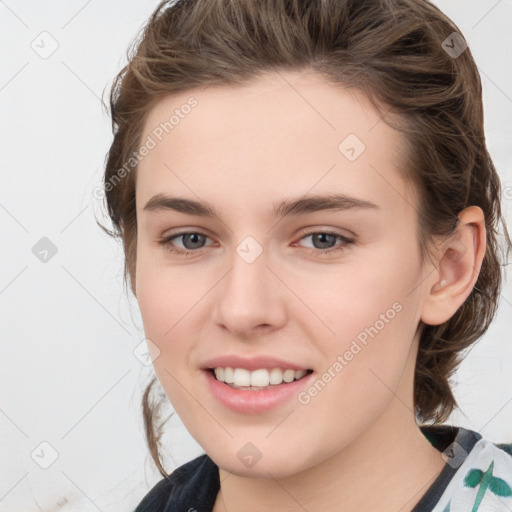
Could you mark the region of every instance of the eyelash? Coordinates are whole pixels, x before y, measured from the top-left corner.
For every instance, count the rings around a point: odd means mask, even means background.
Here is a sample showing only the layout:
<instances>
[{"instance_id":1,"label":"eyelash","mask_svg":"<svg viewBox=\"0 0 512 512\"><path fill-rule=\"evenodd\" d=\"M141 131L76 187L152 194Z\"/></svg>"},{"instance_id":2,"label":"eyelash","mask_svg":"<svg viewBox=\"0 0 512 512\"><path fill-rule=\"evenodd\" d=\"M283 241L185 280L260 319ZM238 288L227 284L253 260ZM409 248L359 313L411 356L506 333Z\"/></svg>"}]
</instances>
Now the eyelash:
<instances>
[{"instance_id":1,"label":"eyelash","mask_svg":"<svg viewBox=\"0 0 512 512\"><path fill-rule=\"evenodd\" d=\"M327 256L333 253L335 253L346 248L346 246L354 242L354 239L349 238L332 231L316 231L304 234L300 239L301 240L309 236L317 234L325 234L333 236L342 241L343 243L333 248L321 250L322 249L306 248L304 249L310 254L322 256ZM197 234L209 238L205 233L197 232L183 232L175 234L169 236L160 238L157 242L162 246L166 247L169 252L183 256L187 256L198 252L201 249L193 250L180 250L170 247L172 240L188 234Z\"/></svg>"}]
</instances>

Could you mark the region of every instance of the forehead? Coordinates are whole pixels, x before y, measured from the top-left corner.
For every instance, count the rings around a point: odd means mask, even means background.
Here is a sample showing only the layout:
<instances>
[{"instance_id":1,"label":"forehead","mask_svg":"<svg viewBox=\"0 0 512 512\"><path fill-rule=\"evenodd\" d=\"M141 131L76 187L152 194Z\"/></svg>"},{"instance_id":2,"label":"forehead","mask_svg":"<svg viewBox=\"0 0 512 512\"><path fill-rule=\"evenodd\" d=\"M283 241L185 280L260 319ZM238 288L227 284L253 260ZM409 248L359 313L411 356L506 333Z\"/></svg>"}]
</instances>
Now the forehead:
<instances>
[{"instance_id":1,"label":"forehead","mask_svg":"<svg viewBox=\"0 0 512 512\"><path fill-rule=\"evenodd\" d=\"M168 96L158 102L148 114L141 140L153 139L155 146L139 164L137 176L137 196L144 198L162 192L179 192L190 196L192 191L204 195L214 192L222 200L228 200L236 193L272 195L269 190L276 190L276 200L282 197L283 189L291 195L304 194L314 187L314 192L337 191L374 199L379 196L392 202L408 195L407 184L401 180L398 167L402 136L383 121L366 97L359 91L328 83L324 78L313 72L281 71L265 74L245 85L211 85ZM410 213L410 204L402 206Z\"/></svg>"},{"instance_id":2,"label":"forehead","mask_svg":"<svg viewBox=\"0 0 512 512\"><path fill-rule=\"evenodd\" d=\"M272 146L284 144L287 133L308 135L315 133L317 139L324 138L326 145L349 133L356 133L362 140L370 138L370 133L382 119L362 92L329 83L320 75L311 71L282 71L264 74L243 85L209 85L170 95L159 101L148 114L143 133L150 134L176 114L163 138L172 139L166 136L172 131L174 141L178 140L181 132L188 137L192 131L199 142L204 136L241 141L248 148L254 139L263 139L276 142ZM399 135L383 123L375 133L376 138L381 134L393 139ZM195 106L188 106L193 98ZM190 139L187 144L193 144L194 140ZM277 133L286 128L285 132Z\"/></svg>"}]
</instances>

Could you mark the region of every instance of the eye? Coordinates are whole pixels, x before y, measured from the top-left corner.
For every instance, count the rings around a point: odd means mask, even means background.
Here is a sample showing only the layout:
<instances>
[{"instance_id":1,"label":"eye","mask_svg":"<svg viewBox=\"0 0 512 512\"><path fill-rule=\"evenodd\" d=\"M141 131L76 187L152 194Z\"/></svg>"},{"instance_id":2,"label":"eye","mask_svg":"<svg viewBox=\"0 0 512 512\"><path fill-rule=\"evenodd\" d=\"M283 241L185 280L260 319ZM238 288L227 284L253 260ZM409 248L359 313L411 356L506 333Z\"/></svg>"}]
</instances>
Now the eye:
<instances>
[{"instance_id":1,"label":"eye","mask_svg":"<svg viewBox=\"0 0 512 512\"><path fill-rule=\"evenodd\" d=\"M354 242L354 240L338 233L329 231L319 231L317 232L310 232L301 237L300 241L310 237L313 244L320 245L320 248L305 248L308 253L316 255L327 256L333 253L346 249L346 246ZM331 246L331 244L336 242L336 240L342 241L339 245ZM325 247L326 245L330 247Z\"/></svg>"},{"instance_id":2,"label":"eye","mask_svg":"<svg viewBox=\"0 0 512 512\"><path fill-rule=\"evenodd\" d=\"M199 251L196 250L202 248L202 243L208 236L199 232L184 232L165 237L158 240L158 243L167 248L170 252L181 255L189 255ZM180 249L176 249L173 241L181 238L186 250ZM201 247L197 247L198 244Z\"/></svg>"}]
</instances>

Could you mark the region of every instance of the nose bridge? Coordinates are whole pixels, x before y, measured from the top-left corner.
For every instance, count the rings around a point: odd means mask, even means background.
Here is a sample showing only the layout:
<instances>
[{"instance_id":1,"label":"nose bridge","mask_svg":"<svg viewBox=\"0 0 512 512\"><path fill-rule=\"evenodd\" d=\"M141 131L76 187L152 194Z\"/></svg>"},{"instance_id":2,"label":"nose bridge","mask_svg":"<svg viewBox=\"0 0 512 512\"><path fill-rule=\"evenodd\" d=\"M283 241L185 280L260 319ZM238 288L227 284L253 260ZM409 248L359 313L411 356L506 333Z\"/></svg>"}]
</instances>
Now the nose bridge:
<instances>
[{"instance_id":1,"label":"nose bridge","mask_svg":"<svg viewBox=\"0 0 512 512\"><path fill-rule=\"evenodd\" d=\"M279 284L273 274L267 267L269 262L268 252L255 238L248 236L236 246L232 259L232 267L225 277L216 302L216 310L215 320L229 329L240 334L261 325L267 326L271 325L275 327L283 321L284 316L283 305L280 301L282 295L278 289Z\"/></svg>"}]
</instances>

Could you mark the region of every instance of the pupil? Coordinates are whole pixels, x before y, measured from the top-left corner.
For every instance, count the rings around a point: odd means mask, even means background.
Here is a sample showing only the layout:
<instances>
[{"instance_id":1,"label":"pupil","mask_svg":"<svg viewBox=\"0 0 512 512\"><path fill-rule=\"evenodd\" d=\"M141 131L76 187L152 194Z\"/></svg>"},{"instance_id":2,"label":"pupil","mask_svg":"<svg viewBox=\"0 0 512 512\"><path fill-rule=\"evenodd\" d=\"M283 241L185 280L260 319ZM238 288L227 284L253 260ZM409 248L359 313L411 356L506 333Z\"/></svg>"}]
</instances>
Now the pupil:
<instances>
[{"instance_id":1,"label":"pupil","mask_svg":"<svg viewBox=\"0 0 512 512\"><path fill-rule=\"evenodd\" d=\"M184 241L192 237L195 238L199 237L200 240L202 236L203 237L204 236L197 233L193 233L191 234L185 235L183 240L184 242L185 247L191 249L196 248L198 247L187 247L187 245ZM193 244L195 243L193 242L192 242ZM197 244L197 241L196 242Z\"/></svg>"},{"instance_id":2,"label":"pupil","mask_svg":"<svg viewBox=\"0 0 512 512\"><path fill-rule=\"evenodd\" d=\"M318 234L313 236L313 240L318 239L320 239L320 244L325 243L325 242L326 241L321 239L325 239L325 237L329 237L334 238L334 235L329 234L325 233L320 233ZM318 248L327 248L323 246L321 247ZM327 244L329 247L328 241ZM333 241L332 239L331 241Z\"/></svg>"}]
</instances>

